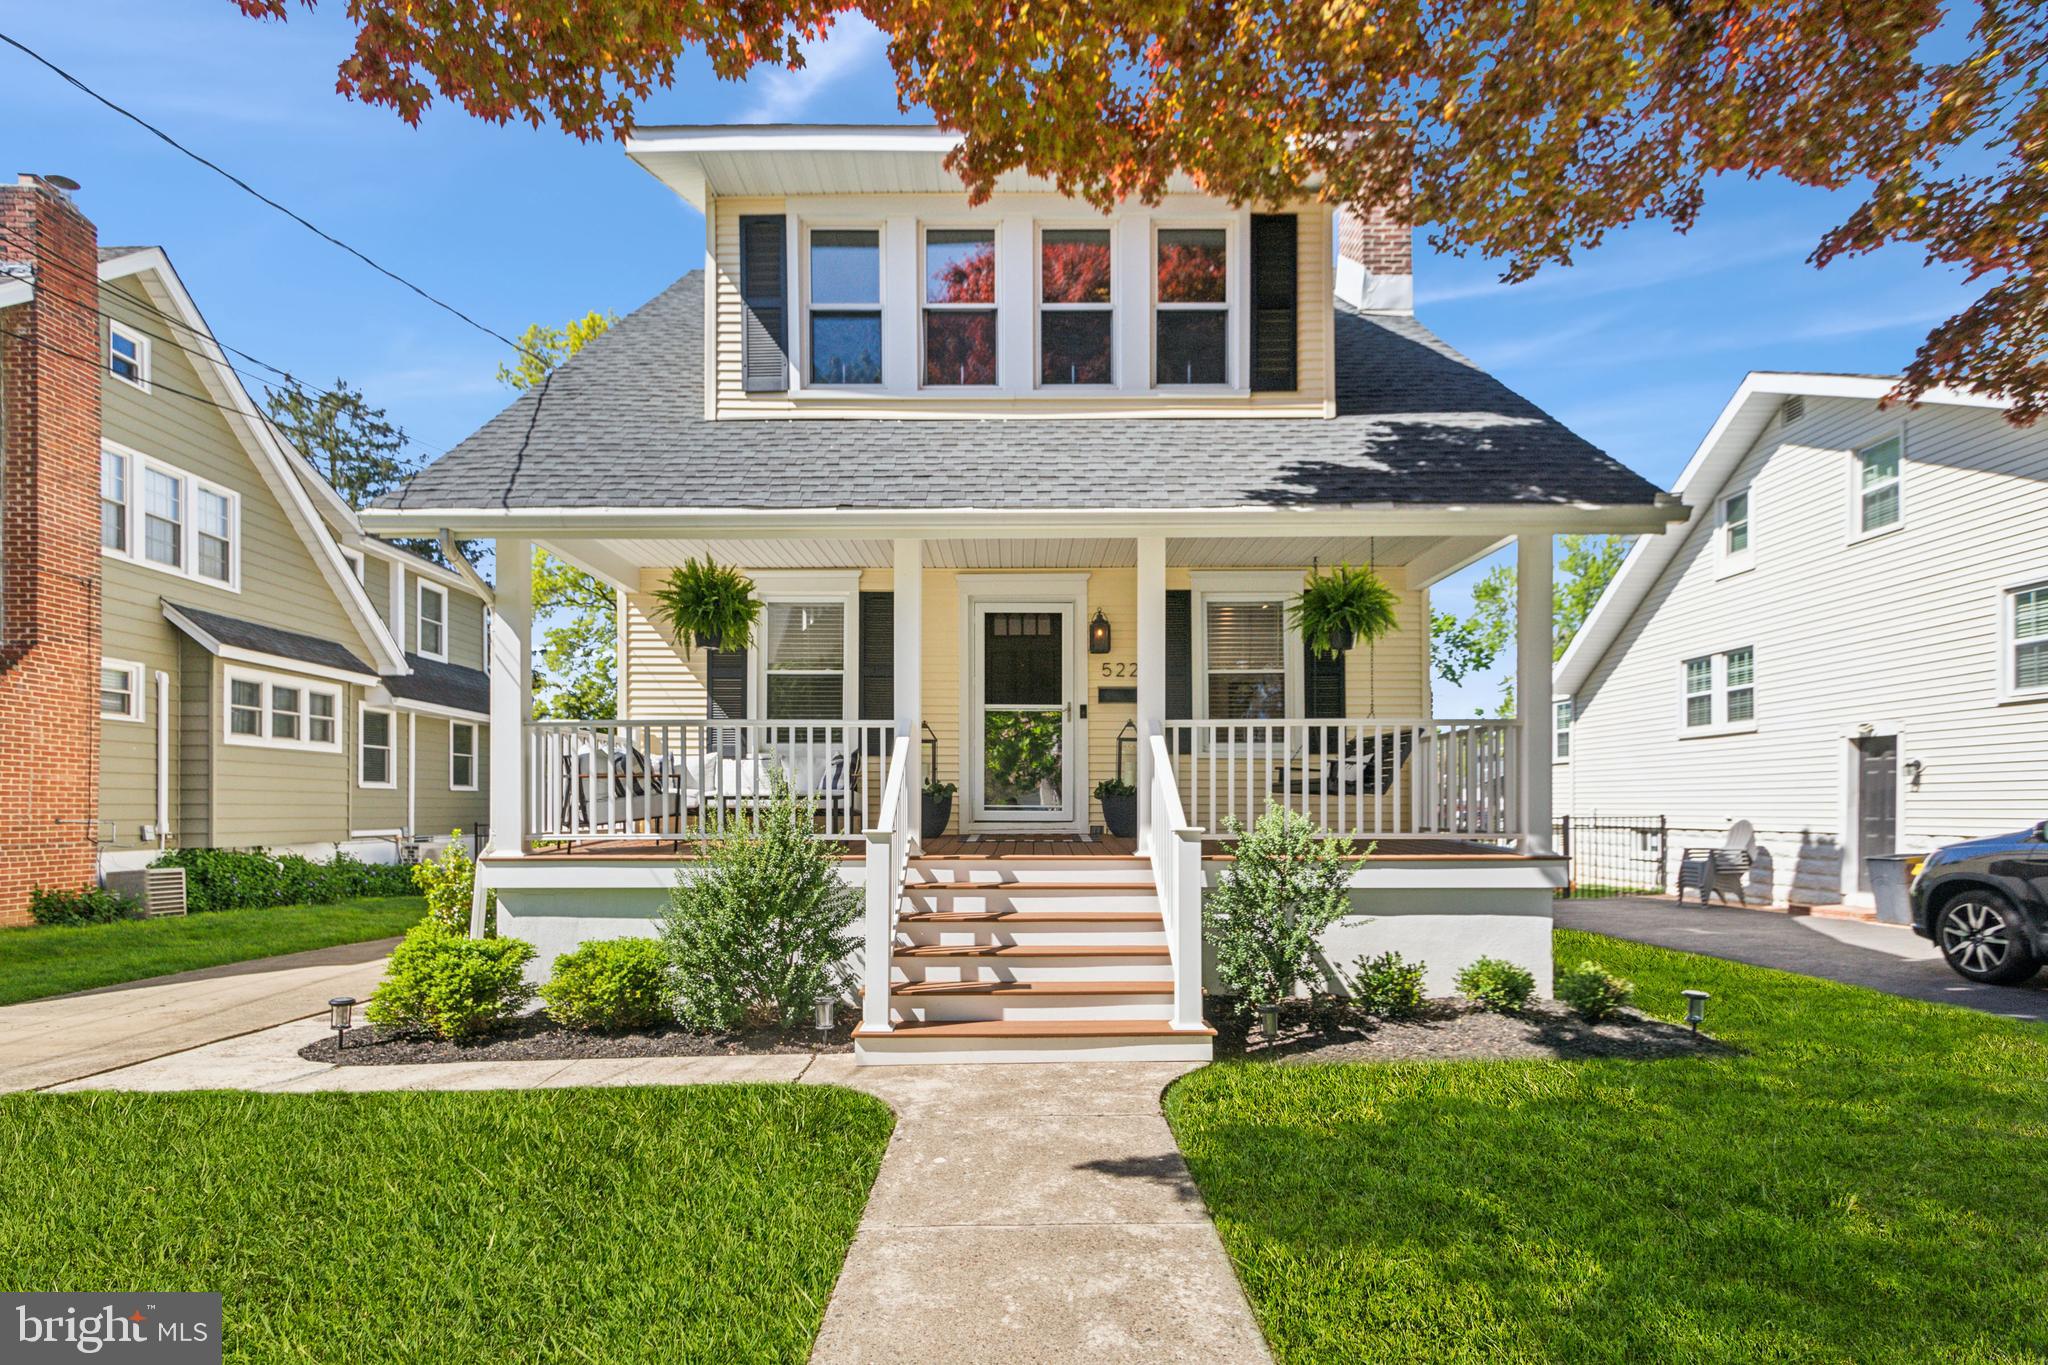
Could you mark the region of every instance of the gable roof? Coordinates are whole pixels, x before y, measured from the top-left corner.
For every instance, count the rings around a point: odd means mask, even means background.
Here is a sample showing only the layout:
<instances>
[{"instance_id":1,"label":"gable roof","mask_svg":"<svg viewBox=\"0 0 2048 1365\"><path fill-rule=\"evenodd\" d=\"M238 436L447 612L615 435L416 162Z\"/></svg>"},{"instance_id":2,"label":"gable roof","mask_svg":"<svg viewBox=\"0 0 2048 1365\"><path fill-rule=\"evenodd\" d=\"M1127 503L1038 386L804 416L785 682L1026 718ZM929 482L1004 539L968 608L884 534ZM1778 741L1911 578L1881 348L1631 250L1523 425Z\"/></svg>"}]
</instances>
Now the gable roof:
<instances>
[{"instance_id":1,"label":"gable roof","mask_svg":"<svg viewBox=\"0 0 2048 1365\"><path fill-rule=\"evenodd\" d=\"M179 319L180 347L191 359L207 398L223 410L223 417L285 515L380 669L404 671L403 652L375 611L326 529L295 468L305 461L284 442L257 407L160 247L101 248L98 276L102 284L139 276L152 305Z\"/></svg>"},{"instance_id":2,"label":"gable roof","mask_svg":"<svg viewBox=\"0 0 2048 1365\"><path fill-rule=\"evenodd\" d=\"M366 684L376 682L375 670L340 643L256 622L164 601L164 617L210 652L227 658L244 658L251 662L270 662L307 668Z\"/></svg>"},{"instance_id":3,"label":"gable roof","mask_svg":"<svg viewBox=\"0 0 2048 1365\"><path fill-rule=\"evenodd\" d=\"M428 705L487 717L489 710L489 678L483 671L426 658L417 654L407 654L407 661L413 671L408 675L387 677L384 682L393 697L401 701Z\"/></svg>"},{"instance_id":4,"label":"gable roof","mask_svg":"<svg viewBox=\"0 0 2048 1365\"><path fill-rule=\"evenodd\" d=\"M1488 375L1410 316L1365 313L1339 302L1335 316L1336 418L1002 418L707 420L704 393L704 278L692 271L623 320L376 507L401 511L540 509L1147 509L1506 504L1660 507L1660 490Z\"/></svg>"},{"instance_id":5,"label":"gable roof","mask_svg":"<svg viewBox=\"0 0 2048 1365\"><path fill-rule=\"evenodd\" d=\"M1689 509L1687 520L1716 505L1728 480L1760 438L1786 398L1793 396L1882 400L1897 388L1899 376L1797 372L1751 371L1727 403L1685 467L1672 491ZM1562 699L1583 686L1664 571L1682 549L1687 536L1676 526L1668 535L1638 537L1553 672L1553 692ZM2011 401L1970 391L1942 388L1923 395L1921 403L2009 409Z\"/></svg>"}]
</instances>

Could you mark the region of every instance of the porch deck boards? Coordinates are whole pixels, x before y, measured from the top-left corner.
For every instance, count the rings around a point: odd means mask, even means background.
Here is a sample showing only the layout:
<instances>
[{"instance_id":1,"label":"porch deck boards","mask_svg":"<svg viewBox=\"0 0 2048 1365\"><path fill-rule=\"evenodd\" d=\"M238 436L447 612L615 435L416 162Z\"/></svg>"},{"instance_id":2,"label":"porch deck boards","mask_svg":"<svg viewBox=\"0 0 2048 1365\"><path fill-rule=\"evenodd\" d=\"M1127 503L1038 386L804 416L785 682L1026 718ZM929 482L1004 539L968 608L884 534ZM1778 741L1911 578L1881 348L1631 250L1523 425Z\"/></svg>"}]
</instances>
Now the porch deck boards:
<instances>
[{"instance_id":1,"label":"porch deck boards","mask_svg":"<svg viewBox=\"0 0 2048 1365\"><path fill-rule=\"evenodd\" d=\"M1021 861L1034 859L1147 861L1136 852L1135 841L1106 835L1089 839L1059 835L987 837L949 835L926 841L922 857L955 861ZM1386 837L1363 841L1373 843L1372 862L1446 860L1508 862L1539 861L1547 859L1494 844L1451 838L1415 837ZM633 839L584 841L548 847L526 855L525 861L586 861L592 859L675 862L698 860L696 840ZM1204 840L1202 857L1209 861L1232 861L1231 841ZM857 862L864 856L861 846L846 842L837 856Z\"/></svg>"}]
</instances>

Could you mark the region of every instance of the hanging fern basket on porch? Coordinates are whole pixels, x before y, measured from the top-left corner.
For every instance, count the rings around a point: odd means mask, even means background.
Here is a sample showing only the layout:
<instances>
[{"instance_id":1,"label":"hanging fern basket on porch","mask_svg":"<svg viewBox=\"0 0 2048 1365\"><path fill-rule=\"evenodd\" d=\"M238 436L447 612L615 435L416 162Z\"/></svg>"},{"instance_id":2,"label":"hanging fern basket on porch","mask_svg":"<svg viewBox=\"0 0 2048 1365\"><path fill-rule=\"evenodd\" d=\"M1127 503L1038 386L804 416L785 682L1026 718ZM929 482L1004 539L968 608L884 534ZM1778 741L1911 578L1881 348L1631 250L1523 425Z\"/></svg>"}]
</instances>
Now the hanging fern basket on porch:
<instances>
[{"instance_id":1,"label":"hanging fern basket on porch","mask_svg":"<svg viewBox=\"0 0 2048 1365\"><path fill-rule=\"evenodd\" d=\"M753 628L763 610L751 580L734 568L719 565L707 557L701 561L693 558L673 570L654 594L654 616L687 653L692 646L723 651L739 651L750 647Z\"/></svg>"},{"instance_id":2,"label":"hanging fern basket on porch","mask_svg":"<svg viewBox=\"0 0 2048 1365\"><path fill-rule=\"evenodd\" d=\"M1398 628L1396 595L1372 569L1339 563L1327 572L1314 570L1289 608L1289 620L1299 631L1308 648L1321 657L1333 658L1362 642L1369 643Z\"/></svg>"}]
</instances>

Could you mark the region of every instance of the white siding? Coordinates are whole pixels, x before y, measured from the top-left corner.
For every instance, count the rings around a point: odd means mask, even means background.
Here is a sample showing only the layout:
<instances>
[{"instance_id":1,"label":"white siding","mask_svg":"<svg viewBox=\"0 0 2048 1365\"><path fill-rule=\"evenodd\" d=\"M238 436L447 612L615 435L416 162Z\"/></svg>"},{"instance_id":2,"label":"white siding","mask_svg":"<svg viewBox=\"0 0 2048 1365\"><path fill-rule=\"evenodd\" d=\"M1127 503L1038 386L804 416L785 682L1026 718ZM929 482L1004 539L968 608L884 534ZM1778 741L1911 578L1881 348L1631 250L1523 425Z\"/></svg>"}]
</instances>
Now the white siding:
<instances>
[{"instance_id":1,"label":"white siding","mask_svg":"<svg viewBox=\"0 0 2048 1365\"><path fill-rule=\"evenodd\" d=\"M1682 548L1577 695L1571 762L1555 767L1559 812L1666 815L1681 843L1714 843L1737 818L1755 824L1778 899L1838 900L1850 799L1851 741L1863 728L1899 735L1899 762L1924 764L1919 782L1900 782L1897 846L1903 851L2020 827L2048 815L2048 702L1999 704L2003 586L2048 570L2048 429L2017 430L1993 410L1938 406L1885 412L1866 400L1807 398L1805 418L1788 427L1775 418L1720 492L1750 487L1754 569L1724 577L1716 556L1714 506L1697 506ZM1681 668L1687 658L1744 646L1755 648L1757 727L1750 733L1681 738ZM1904 524L1890 533L1857 540L1853 533L1853 449L1904 431Z\"/></svg>"}]
</instances>

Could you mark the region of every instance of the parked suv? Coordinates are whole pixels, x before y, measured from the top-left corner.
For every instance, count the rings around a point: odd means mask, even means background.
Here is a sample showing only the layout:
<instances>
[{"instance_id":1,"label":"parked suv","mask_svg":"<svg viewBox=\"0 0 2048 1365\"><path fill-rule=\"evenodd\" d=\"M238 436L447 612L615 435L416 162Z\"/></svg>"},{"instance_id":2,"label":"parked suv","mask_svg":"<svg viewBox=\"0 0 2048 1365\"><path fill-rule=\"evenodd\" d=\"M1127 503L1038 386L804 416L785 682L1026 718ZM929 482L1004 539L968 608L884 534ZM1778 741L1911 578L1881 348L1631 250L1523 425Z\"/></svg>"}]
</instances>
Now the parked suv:
<instances>
[{"instance_id":1,"label":"parked suv","mask_svg":"<svg viewBox=\"0 0 2048 1365\"><path fill-rule=\"evenodd\" d=\"M1929 854L1920 865L1910 890L1913 929L1938 944L1952 969L1970 980L1993 984L2015 984L2031 978L2048 958L2048 820L2025 831L1955 844Z\"/></svg>"}]
</instances>

